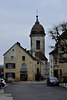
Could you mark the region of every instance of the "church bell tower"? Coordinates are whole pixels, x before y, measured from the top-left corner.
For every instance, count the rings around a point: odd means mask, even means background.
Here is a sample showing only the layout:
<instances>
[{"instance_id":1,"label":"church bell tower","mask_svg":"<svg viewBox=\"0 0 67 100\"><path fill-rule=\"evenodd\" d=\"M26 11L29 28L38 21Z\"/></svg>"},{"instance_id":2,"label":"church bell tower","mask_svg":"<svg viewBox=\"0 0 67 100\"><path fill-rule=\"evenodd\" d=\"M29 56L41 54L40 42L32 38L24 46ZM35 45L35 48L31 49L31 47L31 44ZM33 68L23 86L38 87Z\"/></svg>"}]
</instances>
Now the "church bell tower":
<instances>
[{"instance_id":1,"label":"church bell tower","mask_svg":"<svg viewBox=\"0 0 67 100\"><path fill-rule=\"evenodd\" d=\"M45 56L45 31L43 27L38 20L38 14L36 17L36 21L34 25L31 30L30 36L31 44L31 49L32 53L35 52L35 53L41 51Z\"/></svg>"}]
</instances>

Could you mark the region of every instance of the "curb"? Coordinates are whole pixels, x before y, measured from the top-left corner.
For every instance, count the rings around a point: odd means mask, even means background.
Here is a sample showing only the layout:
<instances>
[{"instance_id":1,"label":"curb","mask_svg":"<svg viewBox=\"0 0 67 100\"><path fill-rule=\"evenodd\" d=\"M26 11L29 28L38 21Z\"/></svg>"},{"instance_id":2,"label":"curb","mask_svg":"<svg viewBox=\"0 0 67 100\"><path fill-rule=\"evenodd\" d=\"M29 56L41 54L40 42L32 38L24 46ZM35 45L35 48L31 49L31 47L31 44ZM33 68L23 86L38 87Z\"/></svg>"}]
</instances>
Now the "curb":
<instances>
[{"instance_id":1,"label":"curb","mask_svg":"<svg viewBox=\"0 0 67 100\"><path fill-rule=\"evenodd\" d=\"M66 88L67 90L67 83L60 83L60 86Z\"/></svg>"}]
</instances>

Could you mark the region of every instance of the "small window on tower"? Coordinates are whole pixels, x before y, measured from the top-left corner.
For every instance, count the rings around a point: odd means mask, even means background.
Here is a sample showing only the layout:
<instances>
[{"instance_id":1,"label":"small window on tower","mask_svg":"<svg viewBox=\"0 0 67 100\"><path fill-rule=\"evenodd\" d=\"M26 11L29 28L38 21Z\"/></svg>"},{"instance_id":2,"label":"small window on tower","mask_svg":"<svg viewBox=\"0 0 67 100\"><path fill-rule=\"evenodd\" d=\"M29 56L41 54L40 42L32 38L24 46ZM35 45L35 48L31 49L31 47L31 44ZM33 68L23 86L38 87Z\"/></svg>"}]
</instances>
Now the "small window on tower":
<instances>
[{"instance_id":1,"label":"small window on tower","mask_svg":"<svg viewBox=\"0 0 67 100\"><path fill-rule=\"evenodd\" d=\"M40 50L40 41L36 41L36 49L39 50Z\"/></svg>"}]
</instances>

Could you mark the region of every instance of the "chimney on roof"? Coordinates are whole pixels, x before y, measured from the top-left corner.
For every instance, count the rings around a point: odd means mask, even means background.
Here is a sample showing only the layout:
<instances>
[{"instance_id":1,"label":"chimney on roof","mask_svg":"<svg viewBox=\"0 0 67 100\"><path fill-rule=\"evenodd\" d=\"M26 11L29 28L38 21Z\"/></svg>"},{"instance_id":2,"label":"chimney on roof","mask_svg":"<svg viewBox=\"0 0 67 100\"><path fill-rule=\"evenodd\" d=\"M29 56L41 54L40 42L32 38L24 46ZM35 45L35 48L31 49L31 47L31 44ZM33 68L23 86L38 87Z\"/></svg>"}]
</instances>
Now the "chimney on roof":
<instances>
[{"instance_id":1,"label":"chimney on roof","mask_svg":"<svg viewBox=\"0 0 67 100\"><path fill-rule=\"evenodd\" d=\"M20 43L18 41L17 44L18 45L20 46Z\"/></svg>"}]
</instances>

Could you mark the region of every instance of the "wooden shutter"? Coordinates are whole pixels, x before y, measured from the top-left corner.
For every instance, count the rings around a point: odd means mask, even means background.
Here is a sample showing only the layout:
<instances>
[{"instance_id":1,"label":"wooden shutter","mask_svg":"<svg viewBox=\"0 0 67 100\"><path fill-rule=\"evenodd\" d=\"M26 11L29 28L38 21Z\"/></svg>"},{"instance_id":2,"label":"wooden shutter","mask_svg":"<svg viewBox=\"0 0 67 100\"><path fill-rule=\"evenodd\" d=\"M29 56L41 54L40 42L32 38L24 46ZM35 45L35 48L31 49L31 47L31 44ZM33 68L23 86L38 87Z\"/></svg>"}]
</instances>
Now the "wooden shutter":
<instances>
[{"instance_id":1,"label":"wooden shutter","mask_svg":"<svg viewBox=\"0 0 67 100\"><path fill-rule=\"evenodd\" d=\"M8 78L8 73L5 73L5 78Z\"/></svg>"},{"instance_id":2,"label":"wooden shutter","mask_svg":"<svg viewBox=\"0 0 67 100\"><path fill-rule=\"evenodd\" d=\"M12 73L13 78L15 79L15 73Z\"/></svg>"},{"instance_id":3,"label":"wooden shutter","mask_svg":"<svg viewBox=\"0 0 67 100\"><path fill-rule=\"evenodd\" d=\"M15 62L13 65L13 68L15 68Z\"/></svg>"},{"instance_id":4,"label":"wooden shutter","mask_svg":"<svg viewBox=\"0 0 67 100\"><path fill-rule=\"evenodd\" d=\"M8 63L6 63L5 67L8 68Z\"/></svg>"}]
</instances>

